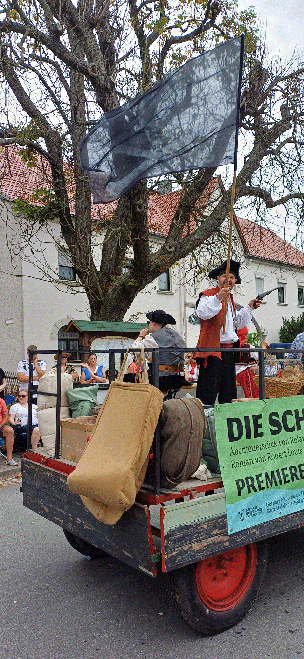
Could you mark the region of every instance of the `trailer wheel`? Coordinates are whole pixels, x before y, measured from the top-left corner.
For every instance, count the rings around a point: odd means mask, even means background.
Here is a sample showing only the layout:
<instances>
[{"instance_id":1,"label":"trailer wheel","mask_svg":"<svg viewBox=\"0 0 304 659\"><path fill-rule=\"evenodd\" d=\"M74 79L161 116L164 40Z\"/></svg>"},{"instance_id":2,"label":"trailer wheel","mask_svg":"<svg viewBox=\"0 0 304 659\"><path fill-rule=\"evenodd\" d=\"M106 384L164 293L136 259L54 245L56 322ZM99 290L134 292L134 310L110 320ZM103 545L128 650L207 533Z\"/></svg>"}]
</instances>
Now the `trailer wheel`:
<instances>
[{"instance_id":1,"label":"trailer wheel","mask_svg":"<svg viewBox=\"0 0 304 659\"><path fill-rule=\"evenodd\" d=\"M93 559L102 557L107 553L91 544L75 535L69 531L63 529L63 532L69 544L77 551L81 554L89 557Z\"/></svg>"},{"instance_id":2,"label":"trailer wheel","mask_svg":"<svg viewBox=\"0 0 304 659\"><path fill-rule=\"evenodd\" d=\"M213 556L175 571L172 575L175 600L181 614L188 624L198 632L207 635L214 635L222 632L237 624L248 611L256 598L263 579L267 564L268 552L266 541L230 550L219 555Z\"/></svg>"}]
</instances>

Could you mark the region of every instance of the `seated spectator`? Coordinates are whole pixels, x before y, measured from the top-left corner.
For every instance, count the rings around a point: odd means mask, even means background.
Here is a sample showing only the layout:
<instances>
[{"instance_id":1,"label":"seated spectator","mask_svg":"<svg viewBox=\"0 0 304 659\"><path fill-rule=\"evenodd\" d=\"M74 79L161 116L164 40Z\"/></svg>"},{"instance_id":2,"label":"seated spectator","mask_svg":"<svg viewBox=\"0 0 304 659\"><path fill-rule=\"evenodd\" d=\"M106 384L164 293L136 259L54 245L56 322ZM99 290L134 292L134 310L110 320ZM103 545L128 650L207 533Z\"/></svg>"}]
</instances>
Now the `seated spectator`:
<instances>
[{"instance_id":1,"label":"seated spectator","mask_svg":"<svg viewBox=\"0 0 304 659\"><path fill-rule=\"evenodd\" d=\"M109 381L109 370L108 368L105 372L105 376L107 384ZM115 379L116 379L118 375L118 371L116 368L115 370Z\"/></svg>"},{"instance_id":2,"label":"seated spectator","mask_svg":"<svg viewBox=\"0 0 304 659\"><path fill-rule=\"evenodd\" d=\"M94 353L90 353L87 363L81 363L82 370L80 378L80 382L87 384L106 383L107 380L104 374L104 370L102 365L100 366L97 365L97 355Z\"/></svg>"},{"instance_id":3,"label":"seated spectator","mask_svg":"<svg viewBox=\"0 0 304 659\"><path fill-rule=\"evenodd\" d=\"M186 381L190 384L194 384L197 382L198 378L198 368L196 360L193 355L193 353L189 353L185 355L185 377Z\"/></svg>"},{"instance_id":4,"label":"seated spectator","mask_svg":"<svg viewBox=\"0 0 304 659\"><path fill-rule=\"evenodd\" d=\"M28 359L19 362L17 368L17 376L19 381L22 385L22 388L28 390L29 376L29 363ZM45 374L46 370L46 363L42 360L38 360L37 355L33 355L33 383L34 387L38 387L38 382L41 377ZM29 359L29 350L37 350L37 346L33 345L30 345L27 350L27 355ZM37 396L35 393L33 396L33 400L37 401Z\"/></svg>"},{"instance_id":5,"label":"seated spectator","mask_svg":"<svg viewBox=\"0 0 304 659\"><path fill-rule=\"evenodd\" d=\"M136 357L134 357L132 363L128 366L127 370L127 374L134 374L136 375L138 371L138 369L140 373L142 370L142 366L138 364Z\"/></svg>"},{"instance_id":6,"label":"seated spectator","mask_svg":"<svg viewBox=\"0 0 304 659\"><path fill-rule=\"evenodd\" d=\"M18 463L12 458L12 455L14 443L14 432L12 426L8 425L9 417L8 410L5 401L0 397L0 438L5 438L6 450L6 457L1 451L0 453L1 457L5 458L8 466L17 466Z\"/></svg>"},{"instance_id":7,"label":"seated spectator","mask_svg":"<svg viewBox=\"0 0 304 659\"><path fill-rule=\"evenodd\" d=\"M5 399L5 391L6 385L7 385L4 371L0 368L0 399L1 397L4 401Z\"/></svg>"},{"instance_id":8,"label":"seated spectator","mask_svg":"<svg viewBox=\"0 0 304 659\"><path fill-rule=\"evenodd\" d=\"M123 379L125 383L126 382L135 383L138 370L139 368L139 373L143 372L142 371L142 366L137 364L137 358L134 356L132 363L130 364L129 365Z\"/></svg>"},{"instance_id":9,"label":"seated spectator","mask_svg":"<svg viewBox=\"0 0 304 659\"><path fill-rule=\"evenodd\" d=\"M61 371L72 375L73 380L78 380L78 374L72 365L68 364L68 360L71 355L70 353L62 353ZM57 370L57 363L52 367L51 371L53 371L53 372ZM58 357L57 353L54 357L54 360L57 361Z\"/></svg>"},{"instance_id":10,"label":"seated spectator","mask_svg":"<svg viewBox=\"0 0 304 659\"><path fill-rule=\"evenodd\" d=\"M253 369L256 365L258 360L258 353L250 352L240 352L238 355L239 362L235 364L236 374L236 383L243 388L244 394L246 398L259 398L259 390L255 382ZM247 349L251 348L251 344L247 343L248 329L249 328L245 327L237 330L237 334L239 338L240 346Z\"/></svg>"},{"instance_id":11,"label":"seated spectator","mask_svg":"<svg viewBox=\"0 0 304 659\"><path fill-rule=\"evenodd\" d=\"M9 422L13 427L16 434L16 441L25 444L22 450L26 450L26 437L28 422L28 392L24 389L20 389L18 395L18 402L12 405L9 412ZM40 435L38 427L38 406L34 403L32 406L31 443L33 450L36 450L38 444L40 439Z\"/></svg>"},{"instance_id":12,"label":"seated spectator","mask_svg":"<svg viewBox=\"0 0 304 659\"><path fill-rule=\"evenodd\" d=\"M292 342L290 348L291 349L295 349L304 350L304 332L298 334ZM296 359L300 362L304 363L304 353L299 352L299 353L294 352L288 354L288 358L292 359Z\"/></svg>"}]
</instances>

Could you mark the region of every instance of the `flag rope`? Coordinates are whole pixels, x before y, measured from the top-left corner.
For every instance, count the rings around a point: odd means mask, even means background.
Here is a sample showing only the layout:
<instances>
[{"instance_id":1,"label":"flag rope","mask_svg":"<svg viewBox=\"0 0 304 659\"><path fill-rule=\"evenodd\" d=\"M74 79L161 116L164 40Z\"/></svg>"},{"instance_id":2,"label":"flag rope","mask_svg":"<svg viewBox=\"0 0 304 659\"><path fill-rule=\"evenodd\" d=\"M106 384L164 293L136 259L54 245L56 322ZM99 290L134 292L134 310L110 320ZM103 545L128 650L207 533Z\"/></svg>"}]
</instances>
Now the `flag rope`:
<instances>
[{"instance_id":1,"label":"flag rope","mask_svg":"<svg viewBox=\"0 0 304 659\"><path fill-rule=\"evenodd\" d=\"M240 61L238 90L237 107L237 117L235 139L234 162L234 172L232 188L231 192L230 215L227 262L226 271L225 287L228 288L231 252L232 233L234 210L234 205L236 184L237 164L238 142L238 137L240 121L240 107L241 97L242 77L245 42L245 37L243 33L241 36L241 44ZM226 317L228 306L228 300L225 299L223 306L223 333L225 333Z\"/></svg>"},{"instance_id":2,"label":"flag rope","mask_svg":"<svg viewBox=\"0 0 304 659\"><path fill-rule=\"evenodd\" d=\"M231 254L232 232L234 212L234 204L236 184L236 170L235 168L234 173L232 188L231 193L230 216L229 228L228 247L227 263L226 270L226 274L225 287L228 287L229 280L230 262ZM223 333L225 333L226 316L227 312L228 304L228 300L226 299L224 300L223 309L224 314L223 317Z\"/></svg>"}]
</instances>

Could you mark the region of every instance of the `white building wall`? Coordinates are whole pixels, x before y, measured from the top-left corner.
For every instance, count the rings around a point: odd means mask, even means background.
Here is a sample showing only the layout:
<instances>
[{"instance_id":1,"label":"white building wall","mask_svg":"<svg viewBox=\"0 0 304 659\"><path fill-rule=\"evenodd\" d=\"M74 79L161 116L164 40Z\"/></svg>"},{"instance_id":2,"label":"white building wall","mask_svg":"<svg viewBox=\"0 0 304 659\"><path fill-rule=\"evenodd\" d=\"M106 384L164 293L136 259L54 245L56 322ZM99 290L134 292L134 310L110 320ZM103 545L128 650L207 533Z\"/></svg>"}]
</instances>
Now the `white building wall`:
<instances>
[{"instance_id":1,"label":"white building wall","mask_svg":"<svg viewBox=\"0 0 304 659\"><path fill-rule=\"evenodd\" d=\"M162 309L173 316L176 321L175 329L180 333L184 334L183 329L183 306L182 297L184 293L184 285L180 278L180 265L176 265L170 269L171 290L167 292L159 290L158 280L154 281L143 289L136 297L132 303L124 318L125 321L146 322L146 313L158 309Z\"/></svg>"},{"instance_id":2,"label":"white building wall","mask_svg":"<svg viewBox=\"0 0 304 659\"><path fill-rule=\"evenodd\" d=\"M270 290L280 285L284 285L286 292L286 302L282 304L278 302L278 291L274 291L265 298L260 308L254 311L253 315L266 336L269 343L279 342L279 330L282 325L284 317L289 319L293 316L297 317L303 313L304 307L298 304L298 285L304 285L304 270L274 263L250 258L243 256L240 274L242 281L240 285L235 286L233 293L235 301L243 306L256 296L256 277L264 279L264 291ZM189 347L195 345L199 332L199 325L193 325L189 323L189 316L194 312L193 305L200 292L215 285L208 278L204 278L193 296L187 295L187 305L186 309L187 321L187 343ZM257 330L252 322L248 328L250 333Z\"/></svg>"},{"instance_id":3,"label":"white building wall","mask_svg":"<svg viewBox=\"0 0 304 659\"><path fill-rule=\"evenodd\" d=\"M0 367L5 371L14 370L16 364L23 356L23 325L22 276L21 259L17 249L15 254L14 238L15 234L15 221L12 212L11 204L4 199L0 197L0 234L1 254L0 277L1 304L0 325Z\"/></svg>"},{"instance_id":4,"label":"white building wall","mask_svg":"<svg viewBox=\"0 0 304 659\"><path fill-rule=\"evenodd\" d=\"M235 299L243 305L256 294L256 277L264 278L264 291L269 290L281 285L285 285L286 296L286 300L282 305L278 300L278 291L274 291L268 296L264 300L259 310L254 312L256 319L262 328L265 328L268 343L279 342L279 331L283 322L283 318L297 317L303 313L304 307L298 304L298 284L304 285L304 270L293 267L272 262L262 261L255 259L246 259L246 266L242 270L242 281L240 295Z\"/></svg>"},{"instance_id":5,"label":"white building wall","mask_svg":"<svg viewBox=\"0 0 304 659\"><path fill-rule=\"evenodd\" d=\"M36 264L31 255L30 260L24 260L22 265L23 275L23 286L22 290L24 310L24 351L29 344L35 344L40 349L51 349L56 350L58 345L58 330L72 318L89 319L89 310L87 297L80 285L61 282L58 277L58 249L47 230L41 229L37 237L36 246L38 256ZM53 356L48 355L44 356L40 355L46 362L48 368L54 365ZM53 282L47 281L47 272L55 278ZM59 227L54 226L54 232L59 240ZM46 271L44 275L40 272L42 264ZM43 259L39 252L43 244Z\"/></svg>"},{"instance_id":6,"label":"white building wall","mask_svg":"<svg viewBox=\"0 0 304 659\"><path fill-rule=\"evenodd\" d=\"M0 318L1 334L1 367L8 370L15 370L17 362L26 356L26 347L33 342L40 349L57 349L57 332L60 327L68 323L71 318L89 320L89 307L85 293L81 287L61 282L58 278L58 251L55 243L60 237L59 226L53 226L53 236L46 228L41 228L35 239L33 254L24 249L22 261L17 251L12 265L10 253L5 243L8 239L11 245L18 237L18 224L12 216L11 209L4 208L2 203L2 216L5 221L0 223L1 241L3 246L0 282L5 301L4 310ZM272 293L254 314L260 326L266 330L268 342L278 342L278 331L282 324L282 318L300 315L304 309L298 305L298 284L304 284L304 270L246 258L243 252L241 274L242 284L235 287L234 295L236 301L243 305L256 295L256 276L264 278L264 291L273 288L284 282L286 288L286 303L279 305L277 292ZM171 279L171 290L167 292L159 291L158 280L153 282L137 295L125 316L124 320L145 322L147 310L163 309L176 318L176 328L185 338L188 347L195 347L199 333L199 325L194 325L189 322L189 317L194 311L194 305L200 291L213 285L211 281L202 275L193 284L189 271L189 259L185 259L170 269ZM100 259L101 239L95 239L96 245L94 255L97 265ZM156 250L162 241L162 238L151 237L151 248ZM242 251L241 242L237 246L235 241L233 258L237 258ZM223 259L223 254L219 253L213 256L215 261L220 263ZM49 356L46 359L48 368L53 365L53 358ZM46 281L49 274L53 274L54 282ZM255 331L255 327L251 325L248 331ZM5 324L11 317L12 325ZM40 272L45 268L45 276Z\"/></svg>"},{"instance_id":7,"label":"white building wall","mask_svg":"<svg viewBox=\"0 0 304 659\"><path fill-rule=\"evenodd\" d=\"M19 259L20 279L13 277L11 282L12 286L11 296L19 306L14 315L16 321L14 327L14 346L18 345L18 349L14 348L9 352L9 331L4 349L8 356L2 363L7 370L15 370L18 361L26 356L27 345L34 344L40 349L57 350L59 328L73 319L89 320L90 312L87 297L81 286L58 280L58 248L56 243L60 242L60 226L53 225L51 234L46 228L41 227L35 238L31 239L31 248L27 247L23 250L23 259ZM134 300L124 319L140 322L146 322L146 312L159 308L163 308L174 316L177 322L176 329L182 332L182 322L180 310L181 288L179 276L179 268L176 266L171 269L171 289L168 293L159 291L157 280L146 287ZM101 255L102 239L95 238L94 259L97 265ZM53 356L40 354L50 368L54 363ZM152 249L156 249L160 241L156 238L152 243ZM18 235L19 224L15 222L15 236ZM5 289L7 275L2 285ZM52 277L54 281L48 281L48 277ZM18 330L17 319L20 326Z\"/></svg>"}]
</instances>

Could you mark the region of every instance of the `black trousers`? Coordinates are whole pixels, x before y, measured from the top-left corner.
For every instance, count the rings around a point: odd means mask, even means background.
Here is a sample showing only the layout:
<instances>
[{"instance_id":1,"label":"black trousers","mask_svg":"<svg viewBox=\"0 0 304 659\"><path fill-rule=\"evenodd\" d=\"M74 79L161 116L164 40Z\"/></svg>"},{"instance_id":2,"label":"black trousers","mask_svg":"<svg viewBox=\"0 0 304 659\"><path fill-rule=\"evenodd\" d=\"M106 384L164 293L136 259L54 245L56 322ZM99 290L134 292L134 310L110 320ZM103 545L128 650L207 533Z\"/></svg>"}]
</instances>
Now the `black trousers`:
<instances>
[{"instance_id":1,"label":"black trousers","mask_svg":"<svg viewBox=\"0 0 304 659\"><path fill-rule=\"evenodd\" d=\"M196 396L206 405L214 405L217 395L219 403L230 403L233 398L237 398L237 392L235 368L235 358L234 353L222 353L222 359L211 355L207 359L207 366L204 367L204 359L196 359L200 365L197 385Z\"/></svg>"}]
</instances>

